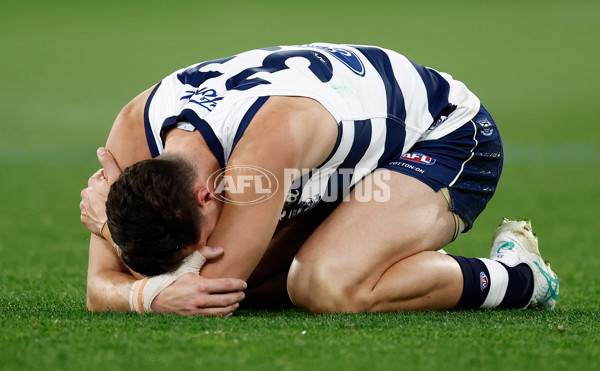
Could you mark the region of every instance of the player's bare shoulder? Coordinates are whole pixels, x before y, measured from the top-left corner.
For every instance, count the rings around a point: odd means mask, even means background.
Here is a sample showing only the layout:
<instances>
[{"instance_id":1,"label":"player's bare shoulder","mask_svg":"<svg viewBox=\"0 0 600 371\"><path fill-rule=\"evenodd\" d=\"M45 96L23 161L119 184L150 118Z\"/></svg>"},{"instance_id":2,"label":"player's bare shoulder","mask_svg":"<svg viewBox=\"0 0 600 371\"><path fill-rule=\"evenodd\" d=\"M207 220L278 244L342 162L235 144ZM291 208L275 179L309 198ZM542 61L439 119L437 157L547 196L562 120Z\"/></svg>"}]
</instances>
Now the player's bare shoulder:
<instances>
[{"instance_id":1,"label":"player's bare shoulder","mask_svg":"<svg viewBox=\"0 0 600 371\"><path fill-rule=\"evenodd\" d=\"M338 125L334 118L320 103L313 99L304 97L272 96L268 100L257 113L244 136L248 145L252 147L261 146L268 142L277 144L269 149L273 151L295 152L299 157L298 165L302 168L314 168L324 161L334 148L338 133ZM257 142L254 146L252 142Z\"/></svg>"},{"instance_id":2,"label":"player's bare shoulder","mask_svg":"<svg viewBox=\"0 0 600 371\"><path fill-rule=\"evenodd\" d=\"M107 140L106 148L110 151L120 168L123 169L137 162L151 158L151 156L146 139L144 123L144 110L148 99L155 87L154 86L142 92L127 104L122 109L115 120Z\"/></svg>"}]
</instances>

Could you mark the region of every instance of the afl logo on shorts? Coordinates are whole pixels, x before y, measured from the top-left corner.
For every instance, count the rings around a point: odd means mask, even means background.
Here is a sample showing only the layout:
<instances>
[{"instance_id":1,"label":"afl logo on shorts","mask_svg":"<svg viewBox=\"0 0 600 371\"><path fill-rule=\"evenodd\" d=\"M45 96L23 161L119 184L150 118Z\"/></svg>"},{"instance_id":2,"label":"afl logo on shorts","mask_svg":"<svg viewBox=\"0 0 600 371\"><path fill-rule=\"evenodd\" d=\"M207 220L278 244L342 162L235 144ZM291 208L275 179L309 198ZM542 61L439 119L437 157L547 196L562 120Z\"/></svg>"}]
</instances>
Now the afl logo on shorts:
<instances>
[{"instance_id":1,"label":"afl logo on shorts","mask_svg":"<svg viewBox=\"0 0 600 371\"><path fill-rule=\"evenodd\" d=\"M418 163L425 165L433 165L436 161L436 160L426 155L420 153L414 152L412 153L408 153L401 156L402 159Z\"/></svg>"}]
</instances>

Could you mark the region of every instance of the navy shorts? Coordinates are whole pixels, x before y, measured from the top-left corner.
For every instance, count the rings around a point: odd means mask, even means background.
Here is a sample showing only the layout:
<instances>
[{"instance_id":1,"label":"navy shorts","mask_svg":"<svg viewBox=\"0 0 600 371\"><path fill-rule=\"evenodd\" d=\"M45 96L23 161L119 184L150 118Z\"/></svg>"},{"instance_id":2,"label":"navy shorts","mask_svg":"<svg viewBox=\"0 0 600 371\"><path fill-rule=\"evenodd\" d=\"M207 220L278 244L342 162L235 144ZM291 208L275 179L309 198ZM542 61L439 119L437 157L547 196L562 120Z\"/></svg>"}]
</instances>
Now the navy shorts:
<instances>
[{"instance_id":1,"label":"navy shorts","mask_svg":"<svg viewBox=\"0 0 600 371\"><path fill-rule=\"evenodd\" d=\"M480 110L474 118L455 131L439 139L418 142L404 155L397 157L382 167L414 177L433 188L436 192L445 187L449 189L452 210L462 218L467 224L466 231L472 227L474 221L483 210L495 192L503 166L503 151L501 139L496 125L487 110L482 105Z\"/></svg>"}]
</instances>

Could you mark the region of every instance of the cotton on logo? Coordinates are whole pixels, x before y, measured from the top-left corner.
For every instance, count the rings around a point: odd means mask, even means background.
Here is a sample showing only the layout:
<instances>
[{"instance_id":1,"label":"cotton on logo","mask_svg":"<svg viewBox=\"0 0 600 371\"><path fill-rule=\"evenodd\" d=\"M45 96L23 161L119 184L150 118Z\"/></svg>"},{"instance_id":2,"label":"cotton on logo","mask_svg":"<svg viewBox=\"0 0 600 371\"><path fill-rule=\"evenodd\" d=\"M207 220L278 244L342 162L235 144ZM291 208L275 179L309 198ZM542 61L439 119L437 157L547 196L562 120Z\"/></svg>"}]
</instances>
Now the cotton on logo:
<instances>
[{"instance_id":1,"label":"cotton on logo","mask_svg":"<svg viewBox=\"0 0 600 371\"><path fill-rule=\"evenodd\" d=\"M255 204L267 200L275 195L279 185L277 179L273 173L268 170L256 166L246 165L242 166L233 166L225 169L221 169L211 174L207 181L207 186L213 196L217 199L227 203L242 205L246 205ZM239 195L246 195L241 197Z\"/></svg>"}]
</instances>

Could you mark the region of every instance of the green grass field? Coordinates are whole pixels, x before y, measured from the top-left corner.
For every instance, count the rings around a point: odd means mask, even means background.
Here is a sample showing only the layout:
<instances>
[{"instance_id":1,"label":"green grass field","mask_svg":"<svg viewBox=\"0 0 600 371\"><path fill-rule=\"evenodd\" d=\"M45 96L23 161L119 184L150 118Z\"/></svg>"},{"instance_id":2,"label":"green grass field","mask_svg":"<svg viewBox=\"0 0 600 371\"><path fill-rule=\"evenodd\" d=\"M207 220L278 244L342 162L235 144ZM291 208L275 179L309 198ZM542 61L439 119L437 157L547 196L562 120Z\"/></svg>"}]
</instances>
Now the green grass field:
<instances>
[{"instance_id":1,"label":"green grass field","mask_svg":"<svg viewBox=\"0 0 600 371\"><path fill-rule=\"evenodd\" d=\"M560 1L449 2L389 1L238 1L222 2L94 1L25 1L0 4L0 369L172 369L335 369L352 370L395 369L514 369L575 370L600 369L600 298L599 219L600 128L597 66L600 59L597 37L600 33L600 2L590 0ZM172 71L192 63L269 45L304 43L322 41L380 45L402 52L417 62L445 71L467 84L491 111L500 127L506 147L506 164L498 192L471 232L458 239L449 251L470 256L487 256L492 233L503 216L531 218L540 237L542 251L561 278L561 294L554 312L500 311L311 316L298 311L268 312L241 311L229 319L87 312L85 305L85 282L89 234L79 222L79 193L98 166L94 150L104 143L115 115L131 98Z\"/></svg>"}]
</instances>

